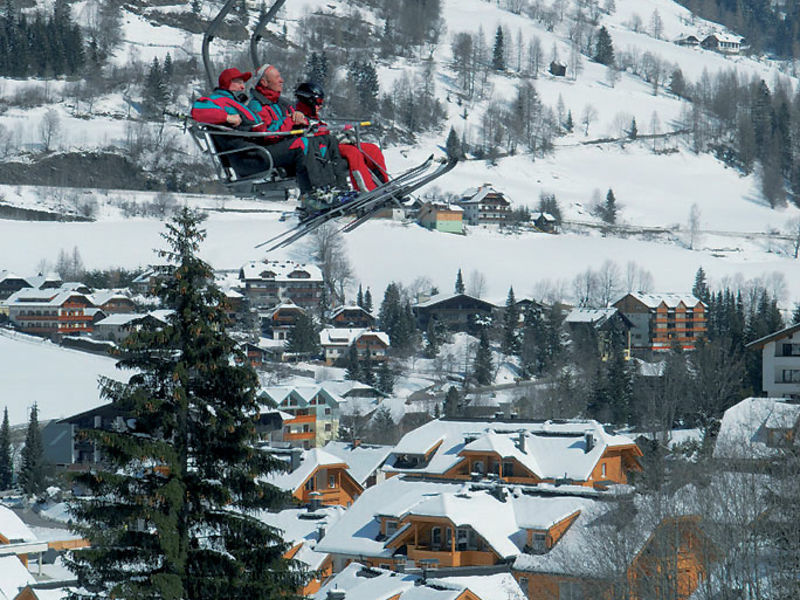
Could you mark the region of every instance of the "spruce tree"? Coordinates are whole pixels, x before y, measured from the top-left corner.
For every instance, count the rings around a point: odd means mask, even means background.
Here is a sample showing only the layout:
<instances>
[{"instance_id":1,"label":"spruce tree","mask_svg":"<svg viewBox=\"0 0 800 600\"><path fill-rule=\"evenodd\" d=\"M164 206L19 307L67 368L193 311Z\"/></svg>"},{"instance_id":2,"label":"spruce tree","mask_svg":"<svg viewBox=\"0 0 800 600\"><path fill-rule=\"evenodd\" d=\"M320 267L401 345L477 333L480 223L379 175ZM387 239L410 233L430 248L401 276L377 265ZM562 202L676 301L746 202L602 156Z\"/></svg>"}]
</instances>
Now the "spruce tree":
<instances>
[{"instance_id":1,"label":"spruce tree","mask_svg":"<svg viewBox=\"0 0 800 600\"><path fill-rule=\"evenodd\" d=\"M28 495L38 495L46 489L44 456L44 449L38 422L38 407L34 404L31 410L24 447L21 452L22 462L19 479L23 492Z\"/></svg>"},{"instance_id":2,"label":"spruce tree","mask_svg":"<svg viewBox=\"0 0 800 600\"><path fill-rule=\"evenodd\" d=\"M359 285L356 302L359 307L363 308L364 306L364 297L362 287L360 283Z\"/></svg>"},{"instance_id":3,"label":"spruce tree","mask_svg":"<svg viewBox=\"0 0 800 600\"><path fill-rule=\"evenodd\" d=\"M638 129L635 118L633 118L630 127L628 131L628 135L629 139L634 140L636 140L638 136Z\"/></svg>"},{"instance_id":4,"label":"spruce tree","mask_svg":"<svg viewBox=\"0 0 800 600\"><path fill-rule=\"evenodd\" d=\"M572 133L574 129L574 120L572 115L571 110L569 110L568 111L566 121L564 126L566 131L569 133Z\"/></svg>"},{"instance_id":5,"label":"spruce tree","mask_svg":"<svg viewBox=\"0 0 800 600\"><path fill-rule=\"evenodd\" d=\"M5 407L3 421L0 430L0 490L7 490L12 487L13 479L13 473L12 450L11 445L9 420L7 407Z\"/></svg>"},{"instance_id":6,"label":"spruce tree","mask_svg":"<svg viewBox=\"0 0 800 600\"><path fill-rule=\"evenodd\" d=\"M792 324L796 324L800 323L800 302L799 302L795 304L794 310L792 316Z\"/></svg>"},{"instance_id":7,"label":"spruce tree","mask_svg":"<svg viewBox=\"0 0 800 600\"><path fill-rule=\"evenodd\" d=\"M159 598L164 600L294 598L307 577L282 556L288 549L279 531L257 519L257 511L279 509L289 501L287 494L264 481L269 474L284 468L277 459L256 449L259 381L242 351L226 332L225 296L215 283L213 269L196 256L206 232L200 227L204 216L184 208L166 225L167 248L158 253L168 263L157 268L157 295L163 307L173 310L164 328L134 332L126 340L119 368L135 371L127 384L103 379L101 393L126 417L124 430L90 430L87 437L101 449L105 466L75 476L75 481L89 493L72 507L74 527L92 546L74 552L67 563L79 580L73 599L117 598L122 599Z\"/></svg>"},{"instance_id":8,"label":"spruce tree","mask_svg":"<svg viewBox=\"0 0 800 600\"><path fill-rule=\"evenodd\" d=\"M294 326L288 333L285 346L286 352L294 354L309 356L314 356L320 352L319 334L315 326L313 318L309 315L301 314L297 318Z\"/></svg>"},{"instance_id":9,"label":"spruce tree","mask_svg":"<svg viewBox=\"0 0 800 600\"><path fill-rule=\"evenodd\" d=\"M450 386L446 395L444 403L444 412L446 417L453 418L459 416L460 410L460 394L455 386Z\"/></svg>"},{"instance_id":10,"label":"spruce tree","mask_svg":"<svg viewBox=\"0 0 800 600\"><path fill-rule=\"evenodd\" d=\"M708 304L710 300L710 294L704 269L700 266L696 272L694 284L692 290L693 295L704 303Z\"/></svg>"},{"instance_id":11,"label":"spruce tree","mask_svg":"<svg viewBox=\"0 0 800 600\"><path fill-rule=\"evenodd\" d=\"M387 359L380 362L377 375L378 378L377 383L377 389L383 393L389 395L393 393L395 382L395 375Z\"/></svg>"},{"instance_id":12,"label":"spruce tree","mask_svg":"<svg viewBox=\"0 0 800 600\"><path fill-rule=\"evenodd\" d=\"M364 310L371 313L373 308L373 302L371 292L368 287L364 294L363 306Z\"/></svg>"},{"instance_id":13,"label":"spruce tree","mask_svg":"<svg viewBox=\"0 0 800 600\"><path fill-rule=\"evenodd\" d=\"M612 189L609 189L607 193L605 204L603 206L601 212L601 217L603 221L609 224L613 224L616 223L618 211L615 196Z\"/></svg>"},{"instance_id":14,"label":"spruce tree","mask_svg":"<svg viewBox=\"0 0 800 600\"><path fill-rule=\"evenodd\" d=\"M363 383L372 387L376 387L377 382L371 357L366 354L360 362L360 374L361 376L359 380Z\"/></svg>"},{"instance_id":15,"label":"spruce tree","mask_svg":"<svg viewBox=\"0 0 800 600\"><path fill-rule=\"evenodd\" d=\"M607 30L603 25L598 32L594 60L599 63L608 66L613 66L615 62L615 57L612 39Z\"/></svg>"},{"instance_id":16,"label":"spruce tree","mask_svg":"<svg viewBox=\"0 0 800 600\"><path fill-rule=\"evenodd\" d=\"M397 427L392 417L391 412L388 407L384 405L378 408L373 416L370 428L372 430L374 441L381 444L393 444L396 440L396 433Z\"/></svg>"},{"instance_id":17,"label":"spruce tree","mask_svg":"<svg viewBox=\"0 0 800 600\"><path fill-rule=\"evenodd\" d=\"M489 385L492 381L493 364L491 351L488 334L485 327L480 330L479 344L474 363L473 375L476 381L480 385Z\"/></svg>"},{"instance_id":18,"label":"spruce tree","mask_svg":"<svg viewBox=\"0 0 800 600\"><path fill-rule=\"evenodd\" d=\"M361 364L359 360L358 352L355 343L350 345L346 361L346 366L345 379L353 381L361 381L362 379Z\"/></svg>"},{"instance_id":19,"label":"spruce tree","mask_svg":"<svg viewBox=\"0 0 800 600\"><path fill-rule=\"evenodd\" d=\"M453 159L458 159L462 158L462 153L460 140L453 127L451 126L446 142L446 153L448 158Z\"/></svg>"},{"instance_id":20,"label":"spruce tree","mask_svg":"<svg viewBox=\"0 0 800 600\"><path fill-rule=\"evenodd\" d=\"M456 294L465 294L465 287L462 275L461 269L459 268L456 279L454 289Z\"/></svg>"},{"instance_id":21,"label":"spruce tree","mask_svg":"<svg viewBox=\"0 0 800 600\"><path fill-rule=\"evenodd\" d=\"M518 336L519 318L519 311L513 291L513 287L511 287L508 294L505 307L503 323L503 336L502 349L505 354L510 355L515 355L519 353L520 349L520 341Z\"/></svg>"},{"instance_id":22,"label":"spruce tree","mask_svg":"<svg viewBox=\"0 0 800 600\"><path fill-rule=\"evenodd\" d=\"M496 31L492 57L492 68L497 71L504 71L506 67L505 62L505 48L503 31L501 26L498 26Z\"/></svg>"}]
</instances>

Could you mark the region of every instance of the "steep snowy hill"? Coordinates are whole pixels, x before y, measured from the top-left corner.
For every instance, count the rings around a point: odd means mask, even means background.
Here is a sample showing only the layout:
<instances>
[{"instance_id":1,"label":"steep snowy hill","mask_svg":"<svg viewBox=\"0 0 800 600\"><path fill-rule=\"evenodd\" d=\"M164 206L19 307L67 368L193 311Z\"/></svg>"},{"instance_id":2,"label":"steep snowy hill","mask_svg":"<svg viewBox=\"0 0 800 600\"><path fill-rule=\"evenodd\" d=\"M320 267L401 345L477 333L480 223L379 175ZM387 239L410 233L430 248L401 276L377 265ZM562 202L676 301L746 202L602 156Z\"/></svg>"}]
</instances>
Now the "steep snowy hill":
<instances>
[{"instance_id":1,"label":"steep snowy hill","mask_svg":"<svg viewBox=\"0 0 800 600\"><path fill-rule=\"evenodd\" d=\"M536 39L545 65L555 57L580 68L566 77L552 77L543 66L533 84L546 107L574 115L575 131L556 138L554 151L542 158L519 155L500 159L495 167L479 160L468 160L436 184L441 193L455 194L487 182L508 196L514 205L536 207L541 191L555 194L568 221L598 223L591 211L595 196L613 188L620 205L620 222L629 228L626 238L573 223L561 235L515 234L472 228L462 237L424 231L417 226L373 221L345 238L356 279L380 291L391 279L407 283L424 276L440 286L448 285L457 269L483 274L486 295L500 299L511 284L518 293L540 294L545 286L571 296L571 280L579 273L612 260L623 270L630 261L652 274L655 289L687 289L697 267L702 265L716 284L739 273L746 278L763 277L775 271L783 273L789 288L780 293L785 304L800 297L800 263L792 258L791 242L769 232L788 232L799 211L792 205L772 211L763 199L755 177L740 174L708 154L693 154L684 135L668 135L683 128L690 103L662 89L669 71L679 67L689 82L725 70L735 70L743 80L757 77L795 89L798 81L787 73L790 66L757 57L731 56L673 43L680 36L722 31L721 27L699 19L671 0L617 0L614 14L597 13L598 23L609 30L617 53L634 63L647 52L663 63L662 86L657 90L630 68L610 82L607 68L583 56L577 59L570 43L570 20L554 25L505 10L507 3L476 0L442 0L442 32L432 54L436 94L448 112L441 131L387 150L390 168L396 171L414 164L441 144L450 126L469 143L476 144L486 132L482 120L487 109L510 102L522 78L514 69L489 75L481 94L469 99L459 93L450 42L457 33L482 31L490 46L498 25L510 33L509 59L513 64L520 39L524 49ZM53 261L60 249L78 247L87 267L136 266L151 262L163 223L154 218L126 218L119 208L122 199L152 203L154 194L87 190L80 196L98 201L96 223L44 223L0 221L0 267L29 273L44 260ZM46 89L50 102L32 107L12 106L0 115L0 123L20 148L37 149L41 146L41 122L49 109L61 116L61 131L53 147L65 150L128 147L136 131L135 89L103 95L91 105L58 100L65 81L2 80L0 86L7 96L37 87ZM217 268L234 269L247 260L264 256L252 247L287 225L277 219L288 204L244 202L216 197L178 196L178 201L207 208L263 208L263 213L212 213L204 254ZM199 57L201 35L167 25L163 14L181 15L190 9L184 4L137 2L137 11L124 10L124 39L111 61L119 67L137 60L142 65L163 56ZM289 0L274 29L285 28L290 41L299 35L300 18L310 10L343 16L352 6L340 0ZM59 206L50 191L18 186L1 187L5 204L25 206ZM422 75L426 56L377 63L383 92L405 73ZM164 137L187 153L195 152L178 123L167 123ZM688 250L687 223L692 205L699 206L701 235ZM633 118L642 134L664 135L656 140L625 140ZM72 5L77 19L90 19L95 2L87 0ZM299 244L275 255L307 260L308 244ZM244 48L243 42L215 41L216 55ZM176 90L175 106L186 106L194 90ZM359 15L379 28L381 15L364 7ZM217 4L205 3L202 16L209 18ZM580 123L588 108L594 109L596 118ZM591 143L600 138L620 138L620 143ZM658 233L636 233L642 227L666 230ZM657 13L658 32L650 27ZM574 2L563 2L568 13Z\"/></svg>"}]
</instances>

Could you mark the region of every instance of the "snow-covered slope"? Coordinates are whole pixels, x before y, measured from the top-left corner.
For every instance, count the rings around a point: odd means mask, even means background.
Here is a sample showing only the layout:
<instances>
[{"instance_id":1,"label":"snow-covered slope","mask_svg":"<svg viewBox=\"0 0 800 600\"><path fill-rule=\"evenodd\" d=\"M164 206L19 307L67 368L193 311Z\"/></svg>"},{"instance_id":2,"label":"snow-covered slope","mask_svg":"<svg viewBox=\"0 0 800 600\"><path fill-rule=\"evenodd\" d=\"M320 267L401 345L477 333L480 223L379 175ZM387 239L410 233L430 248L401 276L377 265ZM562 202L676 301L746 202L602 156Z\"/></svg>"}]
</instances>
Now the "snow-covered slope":
<instances>
[{"instance_id":1,"label":"snow-covered slope","mask_svg":"<svg viewBox=\"0 0 800 600\"><path fill-rule=\"evenodd\" d=\"M618 137L634 117L641 133L649 133L656 114L659 134L678 129L688 102L662 90L654 97L652 86L631 73L623 73L613 88L607 83L606 68L583 57L583 70L573 79L540 74L533 83L545 104L554 108L560 100L576 119L575 132L557 139L555 152L542 159L519 156L501 159L495 168L480 160L463 163L436 184L440 191L455 194L483 183L490 183L518 206L536 207L540 192L555 193L568 221L597 222L589 212L595 195L613 189L621 208L620 221L631 228L645 227L669 230L653 236L605 237L596 230L572 225L559 237L528 233L509 236L493 230L471 228L465 237L423 231L418 226L372 221L345 238L357 280L379 291L393 279L407 284L424 276L443 289L449 286L457 269L484 275L488 297L501 299L511 284L520 295L541 293L544 280L569 299L573 277L610 259L624 269L629 261L652 273L655 289L688 289L695 271L702 264L714 284L740 273L748 279L776 271L784 274L789 290L781 299L787 303L800 297L800 262L791 258L787 241L768 236L770 232L783 232L800 212L792 206L771 211L762 199L756 179L736 172L707 154L694 155L677 136L657 143L671 152L654 154L652 142L642 140L625 144L583 144L598 137ZM524 43L539 37L546 64L554 48L563 60L570 54L566 22L549 32L542 23L503 9L501 3L478 0L443 0L444 28L435 52L437 93L449 112L441 133L419 139L416 145L390 148L387 153L390 169L397 171L418 162L440 143L450 125L473 142L480 136L482 114L491 103L505 102L513 96L520 79L515 73L491 75L485 99L456 104L450 41L455 33L482 29L490 44L497 25L507 26L515 40L519 31ZM155 259L152 249L161 245L162 221L150 218L124 218L114 204L121 196L149 203L153 194L87 192L101 204L96 223L43 223L0 221L0 267L31 273L43 259L53 262L60 249L78 247L87 268L146 265ZM689 33L706 33L723 28L696 18L672 0L617 0L614 15L601 14L599 22L609 28L617 53L651 53L683 71L688 80L734 68L742 78L760 77L771 83L780 76L795 88L798 81L781 72L782 64L755 58L726 56L702 49L677 46L671 40ZM208 223L209 236L202 253L218 269L235 269L249 259L265 256L252 247L287 225L278 220L279 213L292 207L282 203L259 203L188 196L180 200L195 207L264 208L264 213L212 213ZM128 104L117 94L97 100L105 115L86 120L75 116L73 108L57 102L59 82L50 82L55 108L63 113L62 147L96 147L118 142L127 135ZM175 55L198 55L200 36L149 22L146 18L125 12L125 38L114 59L120 65L135 55L145 63L170 51ZM24 143L34 147L44 107L27 110L13 108L0 116L0 124L19 133ZM282 14L291 36L295 35L299 18L309 9L344 14L349 4L338 0L289 1ZM0 187L7 203L25 206L47 205L47 193L34 193L30 188ZM405 71L418 72L422 67L411 59L378 65L383 91ZM702 234L689 251L686 232L690 209L699 206ZM308 259L308 245L300 243L269 258ZM590 125L588 136L578 121L587 104L597 109L598 120ZM663 23L662 40L650 36L648 24L656 9ZM0 82L7 91L44 82ZM87 3L75 3L72 12L80 17ZM378 16L363 10L364 18L380 24ZM639 32L632 30L637 14L644 26ZM216 41L220 48L233 49L234 44Z\"/></svg>"}]
</instances>

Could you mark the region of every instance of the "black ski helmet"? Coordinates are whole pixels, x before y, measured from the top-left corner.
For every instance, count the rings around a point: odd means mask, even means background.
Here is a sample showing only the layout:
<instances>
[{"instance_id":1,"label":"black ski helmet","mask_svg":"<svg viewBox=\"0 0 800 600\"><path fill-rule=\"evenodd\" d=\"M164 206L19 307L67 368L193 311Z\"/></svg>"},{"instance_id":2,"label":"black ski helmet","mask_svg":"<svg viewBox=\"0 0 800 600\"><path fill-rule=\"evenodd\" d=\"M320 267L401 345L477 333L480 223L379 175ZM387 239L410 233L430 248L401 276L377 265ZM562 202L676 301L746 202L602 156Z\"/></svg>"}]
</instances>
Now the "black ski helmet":
<instances>
[{"instance_id":1,"label":"black ski helmet","mask_svg":"<svg viewBox=\"0 0 800 600\"><path fill-rule=\"evenodd\" d=\"M323 103L325 96L325 92L321 86L313 82L304 82L299 84L295 90L295 95L297 99L302 101L309 106L314 107L321 105Z\"/></svg>"}]
</instances>

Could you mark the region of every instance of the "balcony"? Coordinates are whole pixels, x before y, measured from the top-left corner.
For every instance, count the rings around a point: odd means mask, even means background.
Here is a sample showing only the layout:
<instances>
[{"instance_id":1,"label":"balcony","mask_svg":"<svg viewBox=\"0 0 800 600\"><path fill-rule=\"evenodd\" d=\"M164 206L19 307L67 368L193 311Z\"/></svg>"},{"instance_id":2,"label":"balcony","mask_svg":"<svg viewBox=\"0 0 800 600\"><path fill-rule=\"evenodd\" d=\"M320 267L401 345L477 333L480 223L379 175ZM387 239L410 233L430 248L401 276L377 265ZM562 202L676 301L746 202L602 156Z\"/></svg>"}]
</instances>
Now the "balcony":
<instances>
[{"instance_id":1,"label":"balcony","mask_svg":"<svg viewBox=\"0 0 800 600\"><path fill-rule=\"evenodd\" d=\"M407 544L407 558L416 561L428 559L438 560L438 566L444 567L488 566L496 564L497 560L494 554L491 552L475 550L451 551L448 549L432 550L428 545L419 545Z\"/></svg>"},{"instance_id":2,"label":"balcony","mask_svg":"<svg viewBox=\"0 0 800 600\"><path fill-rule=\"evenodd\" d=\"M316 432L312 431L307 432L283 433L283 437L284 441L293 441L314 440L316 436Z\"/></svg>"},{"instance_id":3,"label":"balcony","mask_svg":"<svg viewBox=\"0 0 800 600\"><path fill-rule=\"evenodd\" d=\"M315 423L316 419L316 414L304 415L297 415L283 424L287 425L306 424L311 423Z\"/></svg>"}]
</instances>

